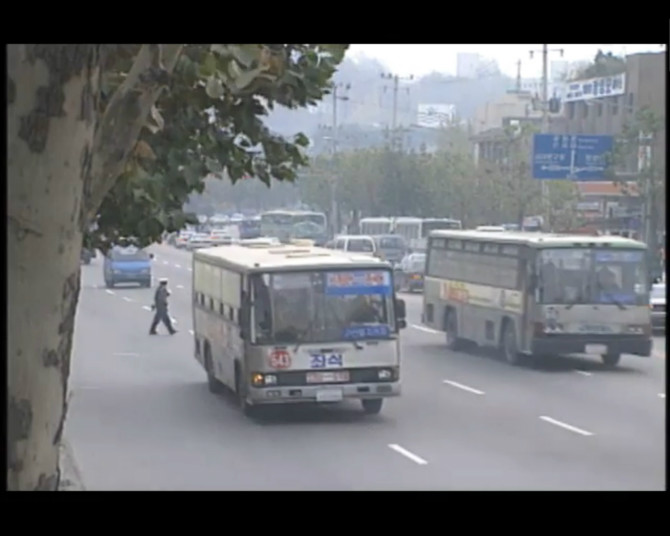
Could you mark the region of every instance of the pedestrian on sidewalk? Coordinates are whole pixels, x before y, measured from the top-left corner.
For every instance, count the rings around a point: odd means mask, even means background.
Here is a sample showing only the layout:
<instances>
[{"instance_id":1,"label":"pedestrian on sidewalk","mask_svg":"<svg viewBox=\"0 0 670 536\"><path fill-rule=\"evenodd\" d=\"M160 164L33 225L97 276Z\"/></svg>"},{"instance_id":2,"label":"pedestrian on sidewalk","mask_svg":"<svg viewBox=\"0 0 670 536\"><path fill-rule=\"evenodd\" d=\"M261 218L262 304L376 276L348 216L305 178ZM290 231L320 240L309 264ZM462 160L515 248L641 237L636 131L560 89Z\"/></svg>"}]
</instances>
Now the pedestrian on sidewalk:
<instances>
[{"instance_id":1,"label":"pedestrian on sidewalk","mask_svg":"<svg viewBox=\"0 0 670 536\"><path fill-rule=\"evenodd\" d=\"M171 335L175 334L176 332L172 325L171 319L168 313L168 298L171 294L167 286L168 282L167 278L161 278L154 297L154 303L151 308L156 312L150 328L150 335L156 335L156 329L161 320Z\"/></svg>"}]
</instances>

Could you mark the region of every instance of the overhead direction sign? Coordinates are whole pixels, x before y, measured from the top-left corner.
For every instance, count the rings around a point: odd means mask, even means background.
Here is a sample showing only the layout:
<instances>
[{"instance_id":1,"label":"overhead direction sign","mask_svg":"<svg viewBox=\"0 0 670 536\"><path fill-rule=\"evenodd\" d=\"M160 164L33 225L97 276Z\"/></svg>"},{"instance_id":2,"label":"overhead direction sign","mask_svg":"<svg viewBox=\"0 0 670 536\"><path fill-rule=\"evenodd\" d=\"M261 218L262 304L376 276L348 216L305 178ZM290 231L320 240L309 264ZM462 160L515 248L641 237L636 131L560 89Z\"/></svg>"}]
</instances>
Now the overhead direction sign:
<instances>
[{"instance_id":1,"label":"overhead direction sign","mask_svg":"<svg viewBox=\"0 0 670 536\"><path fill-rule=\"evenodd\" d=\"M607 155L613 151L613 136L571 135L534 134L532 165L534 178L542 180L557 180L596 181L607 180L606 171L609 166Z\"/></svg>"}]
</instances>

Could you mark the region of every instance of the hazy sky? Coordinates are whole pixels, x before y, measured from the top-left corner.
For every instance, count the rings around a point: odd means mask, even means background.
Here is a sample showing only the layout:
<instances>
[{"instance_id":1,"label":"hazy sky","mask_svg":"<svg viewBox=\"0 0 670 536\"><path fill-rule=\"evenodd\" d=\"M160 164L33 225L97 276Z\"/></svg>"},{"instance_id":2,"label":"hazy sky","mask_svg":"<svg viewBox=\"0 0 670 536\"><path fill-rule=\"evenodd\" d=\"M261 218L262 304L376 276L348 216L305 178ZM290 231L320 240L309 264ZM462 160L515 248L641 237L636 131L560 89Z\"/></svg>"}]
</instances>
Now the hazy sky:
<instances>
[{"instance_id":1,"label":"hazy sky","mask_svg":"<svg viewBox=\"0 0 670 536\"><path fill-rule=\"evenodd\" d=\"M377 59L384 64L395 74L402 76L422 76L434 71L456 75L457 53L478 53L485 57L497 60L501 70L509 76L516 76L518 59L522 61L521 72L523 78L532 78L541 76L542 69L541 54L534 54L534 59L530 59L530 50L541 51L542 44L528 45L510 45L506 44L496 45L456 44L441 45L383 44L369 44L365 45L351 45L348 55L354 59L361 55ZM591 60L599 49L619 55L643 52L659 52L665 49L658 44L649 45L631 44L587 45L562 45L549 45L549 49L564 49L563 59L570 61ZM549 61L561 59L559 52L549 52Z\"/></svg>"}]
</instances>

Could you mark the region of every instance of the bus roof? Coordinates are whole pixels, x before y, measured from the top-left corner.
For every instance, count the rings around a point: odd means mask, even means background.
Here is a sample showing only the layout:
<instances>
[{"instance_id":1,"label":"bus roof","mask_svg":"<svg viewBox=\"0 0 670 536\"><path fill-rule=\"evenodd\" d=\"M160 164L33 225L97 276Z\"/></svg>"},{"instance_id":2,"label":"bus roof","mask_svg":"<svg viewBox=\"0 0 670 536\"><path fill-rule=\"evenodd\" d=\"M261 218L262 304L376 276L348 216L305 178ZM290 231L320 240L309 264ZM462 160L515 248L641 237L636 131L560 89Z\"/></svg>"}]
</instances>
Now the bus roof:
<instances>
[{"instance_id":1,"label":"bus roof","mask_svg":"<svg viewBox=\"0 0 670 536\"><path fill-rule=\"evenodd\" d=\"M396 217L395 220L396 223L420 223L424 220L422 218L414 217Z\"/></svg>"},{"instance_id":2,"label":"bus roof","mask_svg":"<svg viewBox=\"0 0 670 536\"><path fill-rule=\"evenodd\" d=\"M302 210L289 210L277 209L273 210L266 211L261 214L261 217L265 215L279 214L290 215L326 215L322 212Z\"/></svg>"},{"instance_id":3,"label":"bus roof","mask_svg":"<svg viewBox=\"0 0 670 536\"><path fill-rule=\"evenodd\" d=\"M393 218L389 217L367 217L359 219L359 222L388 222L393 221Z\"/></svg>"},{"instance_id":4,"label":"bus roof","mask_svg":"<svg viewBox=\"0 0 670 536\"><path fill-rule=\"evenodd\" d=\"M310 269L317 268L325 269L332 268L366 268L377 269L391 267L388 263L377 258L370 256L317 247L290 245L275 245L258 243L254 244L236 244L196 250L193 255L194 262L198 261L246 272Z\"/></svg>"},{"instance_id":5,"label":"bus roof","mask_svg":"<svg viewBox=\"0 0 670 536\"><path fill-rule=\"evenodd\" d=\"M563 234L528 232L510 231L495 232L463 230L435 230L430 233L430 238L449 238L526 245L537 248L554 247L582 247L586 245L633 248L638 249L646 249L646 244L642 242L623 237L610 235L598 236L589 236L574 234Z\"/></svg>"}]
</instances>

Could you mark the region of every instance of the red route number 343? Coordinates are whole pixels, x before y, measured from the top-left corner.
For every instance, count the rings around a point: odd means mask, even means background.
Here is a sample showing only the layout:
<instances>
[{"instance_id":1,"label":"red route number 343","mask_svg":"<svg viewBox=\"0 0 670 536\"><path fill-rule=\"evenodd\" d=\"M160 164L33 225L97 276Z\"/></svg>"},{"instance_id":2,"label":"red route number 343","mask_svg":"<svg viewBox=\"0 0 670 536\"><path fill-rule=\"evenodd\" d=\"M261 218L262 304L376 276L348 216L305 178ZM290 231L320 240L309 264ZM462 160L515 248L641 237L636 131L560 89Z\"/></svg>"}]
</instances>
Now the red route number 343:
<instances>
[{"instance_id":1,"label":"red route number 343","mask_svg":"<svg viewBox=\"0 0 670 536\"><path fill-rule=\"evenodd\" d=\"M269 358L269 367L276 369L288 369L291 365L291 358L290 354L287 350L281 349L275 349L270 353Z\"/></svg>"}]
</instances>

